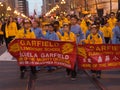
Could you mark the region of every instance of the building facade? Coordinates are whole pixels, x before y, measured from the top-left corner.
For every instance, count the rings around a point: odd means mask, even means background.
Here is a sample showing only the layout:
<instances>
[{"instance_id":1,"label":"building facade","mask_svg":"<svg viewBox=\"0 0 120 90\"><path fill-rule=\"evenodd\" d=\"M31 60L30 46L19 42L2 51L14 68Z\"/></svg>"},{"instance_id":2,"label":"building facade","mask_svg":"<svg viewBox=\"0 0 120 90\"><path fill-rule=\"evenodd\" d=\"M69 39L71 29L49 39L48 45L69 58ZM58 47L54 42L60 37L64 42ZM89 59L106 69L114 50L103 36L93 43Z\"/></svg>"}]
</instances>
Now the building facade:
<instances>
[{"instance_id":1,"label":"building facade","mask_svg":"<svg viewBox=\"0 0 120 90\"><path fill-rule=\"evenodd\" d=\"M16 5L17 10L22 13L26 15L29 15L29 11L28 2L27 0L17 0Z\"/></svg>"},{"instance_id":2,"label":"building facade","mask_svg":"<svg viewBox=\"0 0 120 90\"><path fill-rule=\"evenodd\" d=\"M43 13L45 13L49 11L54 5L55 7L55 4L57 4L68 12L73 9L73 10L79 7L81 10L82 11L89 11L91 13L96 14L97 12L97 10L102 10L105 15L105 13L116 12L120 6L118 6L118 2L119 1L120 1L120 0L70 0L65 0L66 2L65 6L64 6L59 3L63 0L43 0L43 8L42 6Z\"/></svg>"}]
</instances>

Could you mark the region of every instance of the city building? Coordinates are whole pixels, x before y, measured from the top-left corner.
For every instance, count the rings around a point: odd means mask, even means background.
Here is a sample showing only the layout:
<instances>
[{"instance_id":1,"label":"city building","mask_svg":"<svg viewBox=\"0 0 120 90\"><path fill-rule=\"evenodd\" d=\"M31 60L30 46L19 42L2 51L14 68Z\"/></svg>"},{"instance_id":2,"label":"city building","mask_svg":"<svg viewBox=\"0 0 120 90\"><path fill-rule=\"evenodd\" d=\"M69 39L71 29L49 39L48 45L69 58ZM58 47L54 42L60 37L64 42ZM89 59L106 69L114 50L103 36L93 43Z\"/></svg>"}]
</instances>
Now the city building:
<instances>
[{"instance_id":1,"label":"city building","mask_svg":"<svg viewBox=\"0 0 120 90\"><path fill-rule=\"evenodd\" d=\"M26 14L24 15L29 15L29 11L28 2L27 0L17 0L16 5L17 10L21 13Z\"/></svg>"},{"instance_id":2,"label":"city building","mask_svg":"<svg viewBox=\"0 0 120 90\"><path fill-rule=\"evenodd\" d=\"M61 1L64 1L62 0L43 0L43 4L42 8L43 8L42 10L44 14L50 10L54 5L55 7L55 4L58 4L60 7L62 12L62 10L69 12L70 10L74 10L79 7L80 9L80 11L89 11L91 13L96 14L98 12L102 12L104 14L112 12L116 12L119 8L120 11L120 0L64 0L66 2L64 6L63 4L62 6Z\"/></svg>"}]
</instances>

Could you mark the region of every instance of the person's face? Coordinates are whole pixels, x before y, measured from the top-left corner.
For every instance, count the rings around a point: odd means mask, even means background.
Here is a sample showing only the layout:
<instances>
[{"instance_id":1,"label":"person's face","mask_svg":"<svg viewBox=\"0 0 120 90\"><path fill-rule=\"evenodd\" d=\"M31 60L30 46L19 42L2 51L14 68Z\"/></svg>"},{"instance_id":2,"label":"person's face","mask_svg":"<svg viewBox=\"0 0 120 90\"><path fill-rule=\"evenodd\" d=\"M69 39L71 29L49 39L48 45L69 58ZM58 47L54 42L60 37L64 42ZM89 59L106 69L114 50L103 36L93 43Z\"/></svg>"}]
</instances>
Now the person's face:
<instances>
[{"instance_id":1,"label":"person's face","mask_svg":"<svg viewBox=\"0 0 120 90\"><path fill-rule=\"evenodd\" d=\"M109 23L106 23L105 26L108 27L109 25Z\"/></svg>"},{"instance_id":2,"label":"person's face","mask_svg":"<svg viewBox=\"0 0 120 90\"><path fill-rule=\"evenodd\" d=\"M32 24L33 28L37 28L38 27L38 23L37 22L33 22Z\"/></svg>"},{"instance_id":3,"label":"person's face","mask_svg":"<svg viewBox=\"0 0 120 90\"><path fill-rule=\"evenodd\" d=\"M117 23L120 28L120 22Z\"/></svg>"},{"instance_id":4,"label":"person's face","mask_svg":"<svg viewBox=\"0 0 120 90\"><path fill-rule=\"evenodd\" d=\"M48 26L44 26L43 29L44 31L45 29L45 31L49 29L49 27Z\"/></svg>"},{"instance_id":5,"label":"person's face","mask_svg":"<svg viewBox=\"0 0 120 90\"><path fill-rule=\"evenodd\" d=\"M30 23L26 23L25 22L24 27L27 29L31 28L31 24Z\"/></svg>"},{"instance_id":6,"label":"person's face","mask_svg":"<svg viewBox=\"0 0 120 90\"><path fill-rule=\"evenodd\" d=\"M111 18L115 18L115 15L113 14L111 14Z\"/></svg>"},{"instance_id":7,"label":"person's face","mask_svg":"<svg viewBox=\"0 0 120 90\"><path fill-rule=\"evenodd\" d=\"M74 25L77 23L77 19L75 18L71 18L71 24Z\"/></svg>"},{"instance_id":8,"label":"person's face","mask_svg":"<svg viewBox=\"0 0 120 90\"><path fill-rule=\"evenodd\" d=\"M91 32L94 36L97 32L97 29L95 28L91 28Z\"/></svg>"},{"instance_id":9,"label":"person's face","mask_svg":"<svg viewBox=\"0 0 120 90\"><path fill-rule=\"evenodd\" d=\"M12 16L11 18L10 16L10 22L14 21L13 20Z\"/></svg>"},{"instance_id":10,"label":"person's face","mask_svg":"<svg viewBox=\"0 0 120 90\"><path fill-rule=\"evenodd\" d=\"M70 20L70 16L67 16L67 19Z\"/></svg>"},{"instance_id":11,"label":"person's face","mask_svg":"<svg viewBox=\"0 0 120 90\"><path fill-rule=\"evenodd\" d=\"M48 29L50 31L54 31L54 28L51 26L49 26Z\"/></svg>"},{"instance_id":12,"label":"person's face","mask_svg":"<svg viewBox=\"0 0 120 90\"><path fill-rule=\"evenodd\" d=\"M69 32L69 25L65 24L67 25L63 25L63 31L68 32Z\"/></svg>"},{"instance_id":13,"label":"person's face","mask_svg":"<svg viewBox=\"0 0 120 90\"><path fill-rule=\"evenodd\" d=\"M59 28L59 25L58 24L54 24L55 29L56 28Z\"/></svg>"}]
</instances>

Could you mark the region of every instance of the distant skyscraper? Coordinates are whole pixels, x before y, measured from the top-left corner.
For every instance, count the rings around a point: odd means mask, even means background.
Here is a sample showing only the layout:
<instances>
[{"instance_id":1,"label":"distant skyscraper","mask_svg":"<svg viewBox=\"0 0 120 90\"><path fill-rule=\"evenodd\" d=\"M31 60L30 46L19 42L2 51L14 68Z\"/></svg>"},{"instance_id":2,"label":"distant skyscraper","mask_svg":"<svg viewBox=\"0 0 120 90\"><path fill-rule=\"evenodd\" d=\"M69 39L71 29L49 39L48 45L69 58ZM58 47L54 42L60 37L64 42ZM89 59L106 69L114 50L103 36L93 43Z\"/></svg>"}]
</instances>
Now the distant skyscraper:
<instances>
[{"instance_id":1,"label":"distant skyscraper","mask_svg":"<svg viewBox=\"0 0 120 90\"><path fill-rule=\"evenodd\" d=\"M29 12L28 1L26 0L18 0L17 3L18 1L18 5L16 5L18 10L22 13L26 15L30 14L29 13L28 10Z\"/></svg>"}]
</instances>

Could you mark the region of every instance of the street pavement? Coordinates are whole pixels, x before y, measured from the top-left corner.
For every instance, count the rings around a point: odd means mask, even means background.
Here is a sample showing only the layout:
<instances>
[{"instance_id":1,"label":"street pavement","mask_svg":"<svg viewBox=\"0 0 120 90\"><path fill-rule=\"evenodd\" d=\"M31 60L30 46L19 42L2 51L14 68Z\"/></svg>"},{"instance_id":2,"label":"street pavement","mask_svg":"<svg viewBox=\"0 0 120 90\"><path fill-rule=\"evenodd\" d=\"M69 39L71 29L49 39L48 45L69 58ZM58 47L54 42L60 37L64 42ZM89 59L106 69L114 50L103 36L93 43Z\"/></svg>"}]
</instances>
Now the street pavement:
<instances>
[{"instance_id":1,"label":"street pavement","mask_svg":"<svg viewBox=\"0 0 120 90\"><path fill-rule=\"evenodd\" d=\"M38 77L35 83L35 90L102 90L95 86L95 85L86 74L82 71L78 71L77 79L74 81L72 81L69 77L65 77L66 73L64 68L58 69L50 73L48 73L43 67L37 74ZM26 74L26 79L20 79L20 74L19 67L15 59L13 60L12 56L6 51L5 52L6 48L2 48L3 52L4 53L0 55L0 90L26 90L27 85L28 81L27 76L28 78L29 74L27 70ZM120 90L120 70L107 70L102 72L102 78L98 80L101 83L108 89L106 90Z\"/></svg>"}]
</instances>

